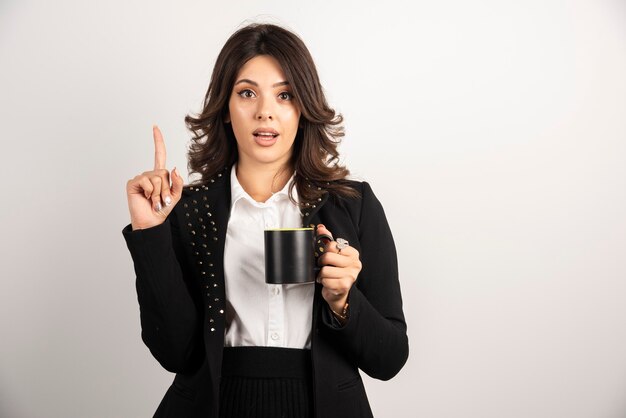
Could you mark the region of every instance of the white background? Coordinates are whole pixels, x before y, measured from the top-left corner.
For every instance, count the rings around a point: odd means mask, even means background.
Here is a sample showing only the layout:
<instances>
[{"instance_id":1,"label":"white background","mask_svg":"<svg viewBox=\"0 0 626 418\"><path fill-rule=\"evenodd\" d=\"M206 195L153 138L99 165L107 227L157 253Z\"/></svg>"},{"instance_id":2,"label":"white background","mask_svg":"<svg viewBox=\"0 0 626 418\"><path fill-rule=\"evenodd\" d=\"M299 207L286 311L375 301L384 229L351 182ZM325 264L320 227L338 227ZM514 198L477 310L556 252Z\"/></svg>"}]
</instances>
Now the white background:
<instances>
[{"instance_id":1,"label":"white background","mask_svg":"<svg viewBox=\"0 0 626 418\"><path fill-rule=\"evenodd\" d=\"M154 412L173 376L159 367L141 341L132 263L120 231L129 221L125 192L125 181L153 166L152 123L161 125L168 149L168 169L177 166L185 173L188 136L182 119L186 113L199 111L217 53L232 31L249 21L267 21L288 26L304 39L315 58L330 104L344 114L347 135L340 149L355 178L369 181L385 209L396 241L410 342L410 359L399 375L389 382L365 381L376 417L471 418L621 418L626 414L626 3L617 0L465 1L264 1L214 2L202 1L4 1L0 1L0 167L5 185L1 196L0 417L148 417Z\"/></svg>"}]
</instances>

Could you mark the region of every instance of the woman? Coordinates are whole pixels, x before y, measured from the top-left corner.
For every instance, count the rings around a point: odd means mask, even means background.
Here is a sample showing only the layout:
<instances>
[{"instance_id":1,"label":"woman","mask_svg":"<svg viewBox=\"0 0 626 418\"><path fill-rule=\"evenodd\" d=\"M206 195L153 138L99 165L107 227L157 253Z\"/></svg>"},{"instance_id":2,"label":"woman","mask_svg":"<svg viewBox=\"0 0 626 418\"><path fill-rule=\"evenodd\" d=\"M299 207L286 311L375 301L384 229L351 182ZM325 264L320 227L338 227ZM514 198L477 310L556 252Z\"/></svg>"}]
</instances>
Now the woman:
<instances>
[{"instance_id":1,"label":"woman","mask_svg":"<svg viewBox=\"0 0 626 418\"><path fill-rule=\"evenodd\" d=\"M275 25L253 24L236 31L228 40L217 58L201 114L185 118L194 136L189 153L189 169L202 177L195 183L186 187L177 170L167 171L165 145L159 129L154 127L155 169L141 174L126 183L131 223L122 230L135 265L143 340L162 367L176 374L154 417L372 417L358 369L377 379L389 380L402 368L408 356L408 342L400 292L395 245L382 207L367 183L347 180L348 170L338 164L337 143L342 135L341 118L327 105L312 58L303 42L294 34ZM264 282L263 233L264 228L315 227L318 233L338 237L327 244L317 263L322 267L315 283L300 285L269 285Z\"/></svg>"}]
</instances>

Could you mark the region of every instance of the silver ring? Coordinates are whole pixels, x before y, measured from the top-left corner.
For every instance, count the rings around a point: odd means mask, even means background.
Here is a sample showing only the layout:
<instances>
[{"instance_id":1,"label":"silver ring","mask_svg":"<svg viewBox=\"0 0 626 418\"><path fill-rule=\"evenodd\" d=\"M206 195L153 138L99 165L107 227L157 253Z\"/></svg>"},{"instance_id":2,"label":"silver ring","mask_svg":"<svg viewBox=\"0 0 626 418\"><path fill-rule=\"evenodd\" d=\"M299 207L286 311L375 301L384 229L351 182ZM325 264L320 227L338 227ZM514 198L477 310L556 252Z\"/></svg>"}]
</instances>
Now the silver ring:
<instances>
[{"instance_id":1,"label":"silver ring","mask_svg":"<svg viewBox=\"0 0 626 418\"><path fill-rule=\"evenodd\" d=\"M349 242L346 240L342 238L338 238L336 239L337 245L338 253L340 253L342 249L343 249L349 246Z\"/></svg>"}]
</instances>

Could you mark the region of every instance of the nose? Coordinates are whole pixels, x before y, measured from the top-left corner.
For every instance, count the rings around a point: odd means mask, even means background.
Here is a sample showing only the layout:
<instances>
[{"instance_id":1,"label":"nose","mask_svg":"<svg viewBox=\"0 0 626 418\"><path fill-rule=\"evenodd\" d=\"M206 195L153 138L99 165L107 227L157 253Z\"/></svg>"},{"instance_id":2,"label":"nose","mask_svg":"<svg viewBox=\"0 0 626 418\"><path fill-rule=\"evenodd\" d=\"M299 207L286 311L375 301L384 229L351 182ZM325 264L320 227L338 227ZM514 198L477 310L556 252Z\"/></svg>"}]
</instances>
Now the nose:
<instances>
[{"instance_id":1,"label":"nose","mask_svg":"<svg viewBox=\"0 0 626 418\"><path fill-rule=\"evenodd\" d=\"M259 98L258 102L258 106L256 114L256 119L259 120L268 120L266 119L273 120L273 110L271 107L270 100L266 100L261 98Z\"/></svg>"}]
</instances>

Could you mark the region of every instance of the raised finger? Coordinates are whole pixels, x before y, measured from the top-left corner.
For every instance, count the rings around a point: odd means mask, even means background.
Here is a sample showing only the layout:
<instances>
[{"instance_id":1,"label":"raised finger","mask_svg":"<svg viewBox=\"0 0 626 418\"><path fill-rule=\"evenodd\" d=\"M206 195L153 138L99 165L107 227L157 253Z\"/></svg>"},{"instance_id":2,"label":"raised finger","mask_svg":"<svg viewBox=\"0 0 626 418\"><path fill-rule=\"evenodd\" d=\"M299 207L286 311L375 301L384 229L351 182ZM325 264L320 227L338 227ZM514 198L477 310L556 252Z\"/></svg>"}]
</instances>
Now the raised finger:
<instances>
[{"instance_id":1,"label":"raised finger","mask_svg":"<svg viewBox=\"0 0 626 418\"><path fill-rule=\"evenodd\" d=\"M165 169L166 163L166 151L163 137L160 130L155 124L153 127L153 134L155 149L155 158L154 171L158 170Z\"/></svg>"}]
</instances>

